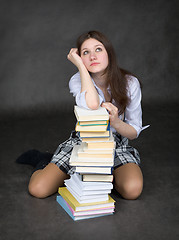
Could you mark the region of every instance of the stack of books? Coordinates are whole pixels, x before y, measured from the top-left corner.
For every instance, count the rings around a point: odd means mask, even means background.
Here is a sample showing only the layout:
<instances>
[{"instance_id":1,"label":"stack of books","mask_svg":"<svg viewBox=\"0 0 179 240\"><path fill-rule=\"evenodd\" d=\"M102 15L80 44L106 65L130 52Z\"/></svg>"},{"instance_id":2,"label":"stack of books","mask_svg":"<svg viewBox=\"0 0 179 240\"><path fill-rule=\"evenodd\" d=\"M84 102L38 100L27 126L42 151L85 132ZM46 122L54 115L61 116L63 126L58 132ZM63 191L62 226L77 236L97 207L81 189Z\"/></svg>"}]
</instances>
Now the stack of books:
<instances>
[{"instance_id":1,"label":"stack of books","mask_svg":"<svg viewBox=\"0 0 179 240\"><path fill-rule=\"evenodd\" d=\"M97 110L88 110L75 106L74 108L74 112L77 119L76 129L75 130L79 132L82 141L81 145L75 145L72 152L69 163L76 169L75 173L67 180L65 180L65 187L59 189L60 196L57 196L57 201L74 220L78 220L103 216L114 214L115 205L115 201L111 198L110 194L113 187L112 181L113 179L112 170L114 159L115 142L112 134L110 130L109 115L106 109L101 107Z\"/></svg>"}]
</instances>

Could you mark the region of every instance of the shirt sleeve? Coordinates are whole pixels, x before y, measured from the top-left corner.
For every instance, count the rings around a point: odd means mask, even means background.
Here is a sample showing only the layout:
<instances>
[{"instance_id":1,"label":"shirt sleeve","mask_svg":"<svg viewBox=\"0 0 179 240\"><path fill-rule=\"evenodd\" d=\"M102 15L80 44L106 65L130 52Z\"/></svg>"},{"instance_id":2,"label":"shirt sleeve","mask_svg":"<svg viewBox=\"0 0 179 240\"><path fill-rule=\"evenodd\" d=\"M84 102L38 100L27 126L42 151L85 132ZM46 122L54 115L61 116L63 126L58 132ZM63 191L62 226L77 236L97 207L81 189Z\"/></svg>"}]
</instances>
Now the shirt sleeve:
<instances>
[{"instance_id":1,"label":"shirt sleeve","mask_svg":"<svg viewBox=\"0 0 179 240\"><path fill-rule=\"evenodd\" d=\"M142 98L140 85L138 80L136 77L130 76L128 79L129 83L128 90L128 96L130 100L130 101L127 107L126 106L125 117L125 122L134 127L137 132L137 138L142 130L142 113L141 102L141 98Z\"/></svg>"},{"instance_id":2,"label":"shirt sleeve","mask_svg":"<svg viewBox=\"0 0 179 240\"><path fill-rule=\"evenodd\" d=\"M80 73L78 72L72 76L69 82L69 86L70 92L71 93L74 95L72 96L76 98L75 99L77 106L82 107L88 109L90 108L88 107L86 102L85 95L86 91L81 92L81 84ZM103 100L103 99L99 94L100 104L101 106L101 104Z\"/></svg>"}]
</instances>

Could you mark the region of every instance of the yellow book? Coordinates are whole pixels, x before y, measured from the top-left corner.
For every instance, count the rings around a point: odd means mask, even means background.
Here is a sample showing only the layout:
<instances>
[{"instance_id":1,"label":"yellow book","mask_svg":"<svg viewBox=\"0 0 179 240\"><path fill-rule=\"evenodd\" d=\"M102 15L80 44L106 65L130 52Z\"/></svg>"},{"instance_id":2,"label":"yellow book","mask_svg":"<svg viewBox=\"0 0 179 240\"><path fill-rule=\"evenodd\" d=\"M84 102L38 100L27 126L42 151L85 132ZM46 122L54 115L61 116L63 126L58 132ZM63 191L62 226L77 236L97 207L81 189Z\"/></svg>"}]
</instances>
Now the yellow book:
<instances>
[{"instance_id":1,"label":"yellow book","mask_svg":"<svg viewBox=\"0 0 179 240\"><path fill-rule=\"evenodd\" d=\"M80 160L82 157L85 161L85 158L109 158L113 159L114 156L114 152L108 153L99 153L95 152L97 153L89 152L78 152L78 156Z\"/></svg>"},{"instance_id":2,"label":"yellow book","mask_svg":"<svg viewBox=\"0 0 179 240\"><path fill-rule=\"evenodd\" d=\"M105 132L107 130L108 124L108 120L106 125L97 125L81 126L78 121L77 125L76 123L76 127L75 130L81 132Z\"/></svg>"},{"instance_id":3,"label":"yellow book","mask_svg":"<svg viewBox=\"0 0 179 240\"><path fill-rule=\"evenodd\" d=\"M106 132L80 132L80 137L83 138L88 138L93 137L91 138L109 137L109 131L104 131Z\"/></svg>"},{"instance_id":4,"label":"yellow book","mask_svg":"<svg viewBox=\"0 0 179 240\"><path fill-rule=\"evenodd\" d=\"M115 200L109 195L109 200L100 202L92 203L90 203L80 204L73 196L68 190L66 187L60 187L58 190L59 193L63 198L70 206L75 211L80 211L96 209L110 207L114 207Z\"/></svg>"},{"instance_id":5,"label":"yellow book","mask_svg":"<svg viewBox=\"0 0 179 240\"><path fill-rule=\"evenodd\" d=\"M112 182L113 180L113 175L106 175L106 174L104 175L100 174L102 175L94 174L85 174L81 176L83 177L82 178L83 182Z\"/></svg>"},{"instance_id":6,"label":"yellow book","mask_svg":"<svg viewBox=\"0 0 179 240\"><path fill-rule=\"evenodd\" d=\"M107 121L79 121L79 125L81 126L85 126L98 125L106 125L107 123Z\"/></svg>"},{"instance_id":7,"label":"yellow book","mask_svg":"<svg viewBox=\"0 0 179 240\"><path fill-rule=\"evenodd\" d=\"M93 142L91 143L103 142L107 142L111 139L108 137L101 137L95 138L97 137L92 138L94 137L87 138L83 137L82 140L82 142L87 142L85 143Z\"/></svg>"},{"instance_id":8,"label":"yellow book","mask_svg":"<svg viewBox=\"0 0 179 240\"><path fill-rule=\"evenodd\" d=\"M78 151L81 149L83 149L83 145L86 145L86 143L82 143L81 145L75 145L73 148L70 158L69 162L70 166L83 166L99 167L97 166L104 167L112 167L114 163L114 156L110 158L102 158L86 157L78 157Z\"/></svg>"}]
</instances>

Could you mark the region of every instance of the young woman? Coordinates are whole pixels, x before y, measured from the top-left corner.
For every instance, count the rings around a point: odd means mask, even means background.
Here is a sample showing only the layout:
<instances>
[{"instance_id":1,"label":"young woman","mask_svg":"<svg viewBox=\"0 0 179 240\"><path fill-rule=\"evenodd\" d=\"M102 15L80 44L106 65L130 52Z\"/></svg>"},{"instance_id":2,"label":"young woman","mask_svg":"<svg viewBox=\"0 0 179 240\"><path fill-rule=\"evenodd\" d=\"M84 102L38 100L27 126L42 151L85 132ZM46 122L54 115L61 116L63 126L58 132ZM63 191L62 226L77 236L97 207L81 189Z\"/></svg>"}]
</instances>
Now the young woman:
<instances>
[{"instance_id":1,"label":"young woman","mask_svg":"<svg viewBox=\"0 0 179 240\"><path fill-rule=\"evenodd\" d=\"M118 67L114 50L110 42L102 33L95 31L91 31L80 36L77 41L77 48L72 48L67 57L77 68L78 72L70 79L69 86L71 92L76 100L76 105L90 109L96 109L100 106L104 107L109 111L110 123L116 143L113 176L114 174L114 188L126 199L134 199L138 198L142 191L143 185L143 178L141 170L139 166L140 160L138 151L132 147L128 145L128 139L132 140L138 136L142 129L141 91L138 79L130 73ZM34 196L40 198L44 198L56 192L59 187L63 185L65 179L69 178L69 175L73 173L74 169L69 166L69 158L74 145L82 143L77 132L73 131L69 139L61 144L60 144L50 162L46 167L42 166L32 174L29 184L29 192Z\"/></svg>"}]
</instances>

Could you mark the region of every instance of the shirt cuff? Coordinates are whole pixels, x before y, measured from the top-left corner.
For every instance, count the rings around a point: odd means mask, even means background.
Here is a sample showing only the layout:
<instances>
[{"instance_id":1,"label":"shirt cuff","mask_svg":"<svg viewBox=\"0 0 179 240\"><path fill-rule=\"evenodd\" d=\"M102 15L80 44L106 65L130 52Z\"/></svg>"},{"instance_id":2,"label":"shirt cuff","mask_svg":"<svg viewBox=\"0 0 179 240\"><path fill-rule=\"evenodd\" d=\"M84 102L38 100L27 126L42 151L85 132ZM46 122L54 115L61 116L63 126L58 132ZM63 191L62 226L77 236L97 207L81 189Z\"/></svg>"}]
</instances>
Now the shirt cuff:
<instances>
[{"instance_id":1,"label":"shirt cuff","mask_svg":"<svg viewBox=\"0 0 179 240\"><path fill-rule=\"evenodd\" d=\"M137 135L136 139L138 137L141 132L142 131L151 126L149 125L147 125L143 127L140 127L133 124L128 124L130 125L137 131Z\"/></svg>"}]
</instances>

